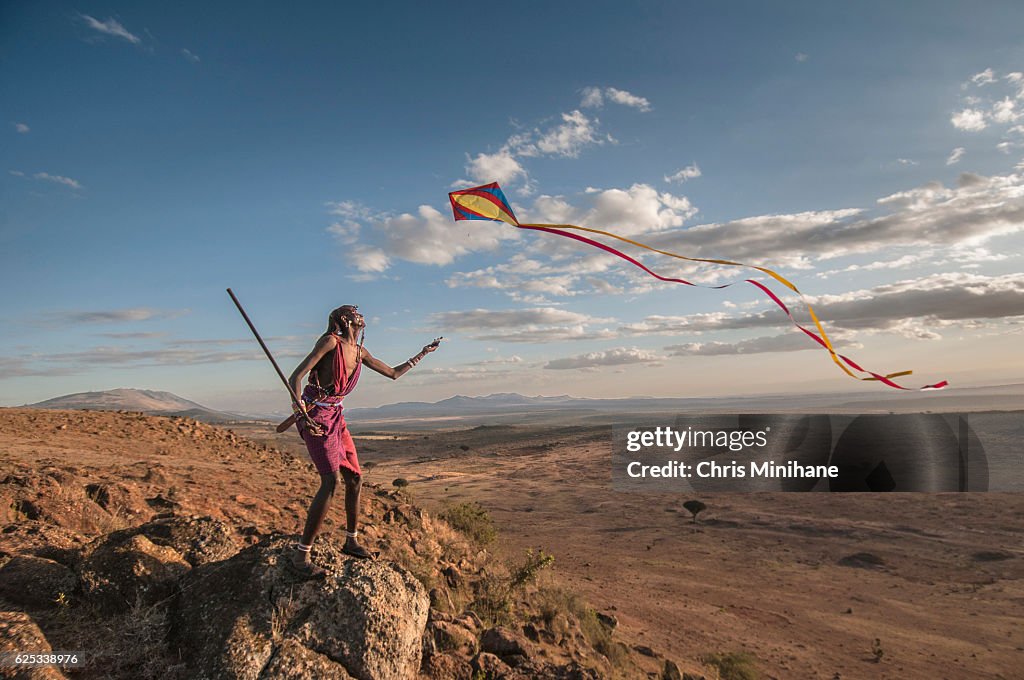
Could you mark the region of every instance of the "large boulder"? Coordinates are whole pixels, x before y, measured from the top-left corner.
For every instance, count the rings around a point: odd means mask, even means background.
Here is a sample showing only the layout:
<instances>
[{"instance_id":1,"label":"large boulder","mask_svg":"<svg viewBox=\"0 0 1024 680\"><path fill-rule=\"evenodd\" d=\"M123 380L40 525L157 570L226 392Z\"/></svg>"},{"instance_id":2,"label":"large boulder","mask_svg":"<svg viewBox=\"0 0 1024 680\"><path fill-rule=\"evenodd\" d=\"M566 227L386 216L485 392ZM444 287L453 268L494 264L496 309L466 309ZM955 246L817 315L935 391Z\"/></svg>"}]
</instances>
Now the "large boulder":
<instances>
[{"instance_id":1,"label":"large boulder","mask_svg":"<svg viewBox=\"0 0 1024 680\"><path fill-rule=\"evenodd\" d=\"M14 554L29 554L54 560L70 567L74 567L79 562L81 549L88 542L80 534L39 521L31 520L23 520L3 527L0 531L0 539L4 551Z\"/></svg>"},{"instance_id":2,"label":"large boulder","mask_svg":"<svg viewBox=\"0 0 1024 680\"><path fill-rule=\"evenodd\" d=\"M442 621L432 621L428 627L428 634L432 636L432 640L436 650L443 652L455 652L469 656L475 655L478 650L478 642L475 634L469 630L454 623Z\"/></svg>"},{"instance_id":3,"label":"large boulder","mask_svg":"<svg viewBox=\"0 0 1024 680\"><path fill-rule=\"evenodd\" d=\"M127 523L134 524L149 519L153 514L153 510L146 501L145 496L136 484L119 481L115 482L101 482L87 484L85 488L86 494L92 501L114 516L120 518Z\"/></svg>"},{"instance_id":4,"label":"large boulder","mask_svg":"<svg viewBox=\"0 0 1024 680\"><path fill-rule=\"evenodd\" d=\"M112 612L138 604L153 604L174 595L180 578L191 569L191 565L173 548L157 545L145 536L129 529L102 536L90 545L79 569L83 594L103 611Z\"/></svg>"},{"instance_id":5,"label":"large boulder","mask_svg":"<svg viewBox=\"0 0 1024 680\"><path fill-rule=\"evenodd\" d=\"M286 664L278 658L300 658L311 664L322 665L316 677L340 670L359 680L398 680L415 677L420 666L422 643L429 603L423 587L407 570L388 562L354 560L343 555L336 543L322 537L314 551L314 560L329 571L326 578L309 580L296 577L285 565L292 555L291 541L276 535L223 561L197 567L182 581L182 593L172 621L172 647L187 661L189 678L256 678Z\"/></svg>"},{"instance_id":6,"label":"large boulder","mask_svg":"<svg viewBox=\"0 0 1024 680\"><path fill-rule=\"evenodd\" d=\"M171 517L154 520L137 528L138 532L143 534L156 544L173 548L182 555L184 559L194 566L222 560L236 553L239 547L233 537L231 529L226 523L211 517Z\"/></svg>"},{"instance_id":7,"label":"large boulder","mask_svg":"<svg viewBox=\"0 0 1024 680\"><path fill-rule=\"evenodd\" d=\"M429 656L424 664L424 670L426 675L433 680L472 680L474 673L473 667L468 660L455 654L443 653L437 653Z\"/></svg>"},{"instance_id":8,"label":"large boulder","mask_svg":"<svg viewBox=\"0 0 1024 680\"><path fill-rule=\"evenodd\" d=\"M45 471L27 471L23 474L7 475L0 483L5 495L13 498L14 521L35 520L63 528L75 533L93 536L109 531L116 522L115 518L88 497L83 487L79 486L75 476L66 471L53 469Z\"/></svg>"},{"instance_id":9,"label":"large boulder","mask_svg":"<svg viewBox=\"0 0 1024 680\"><path fill-rule=\"evenodd\" d=\"M68 598L77 585L78 579L73 571L60 563L45 558L28 555L18 555L9 560L0 570L0 597L19 605L30 607L53 607L63 597Z\"/></svg>"},{"instance_id":10,"label":"large boulder","mask_svg":"<svg viewBox=\"0 0 1024 680\"><path fill-rule=\"evenodd\" d=\"M499 626L484 631L480 638L481 650L494 654L500 657L519 656L530 656L530 644L523 635L504 627Z\"/></svg>"}]
</instances>

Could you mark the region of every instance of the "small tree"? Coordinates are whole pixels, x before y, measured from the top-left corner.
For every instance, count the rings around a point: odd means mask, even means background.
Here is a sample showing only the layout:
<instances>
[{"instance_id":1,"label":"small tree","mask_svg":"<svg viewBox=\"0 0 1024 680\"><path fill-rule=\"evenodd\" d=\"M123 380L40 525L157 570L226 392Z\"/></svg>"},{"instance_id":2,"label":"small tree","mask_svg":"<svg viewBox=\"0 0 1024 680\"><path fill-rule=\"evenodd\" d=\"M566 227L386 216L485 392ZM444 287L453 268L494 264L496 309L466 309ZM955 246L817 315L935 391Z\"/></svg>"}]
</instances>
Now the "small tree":
<instances>
[{"instance_id":1,"label":"small tree","mask_svg":"<svg viewBox=\"0 0 1024 680\"><path fill-rule=\"evenodd\" d=\"M409 485L409 481L404 478L397 478L392 481L393 486L401 490L407 488Z\"/></svg>"},{"instance_id":2,"label":"small tree","mask_svg":"<svg viewBox=\"0 0 1024 680\"><path fill-rule=\"evenodd\" d=\"M683 503L683 507L692 514L692 523L697 523L697 515L706 509L706 505L702 502L698 500L689 500Z\"/></svg>"}]
</instances>

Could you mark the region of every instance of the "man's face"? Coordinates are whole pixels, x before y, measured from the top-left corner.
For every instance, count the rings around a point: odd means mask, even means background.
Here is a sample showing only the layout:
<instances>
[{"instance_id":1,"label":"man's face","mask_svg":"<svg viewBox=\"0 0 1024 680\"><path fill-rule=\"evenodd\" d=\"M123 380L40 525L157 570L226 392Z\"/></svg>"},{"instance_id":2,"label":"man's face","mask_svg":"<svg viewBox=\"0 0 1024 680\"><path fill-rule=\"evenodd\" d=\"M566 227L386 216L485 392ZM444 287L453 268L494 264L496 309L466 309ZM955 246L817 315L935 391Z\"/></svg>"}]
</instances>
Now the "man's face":
<instances>
[{"instance_id":1,"label":"man's face","mask_svg":"<svg viewBox=\"0 0 1024 680\"><path fill-rule=\"evenodd\" d=\"M350 307L345 310L344 317L351 325L357 329L361 329L365 327L365 321L363 316L357 311L357 307Z\"/></svg>"}]
</instances>

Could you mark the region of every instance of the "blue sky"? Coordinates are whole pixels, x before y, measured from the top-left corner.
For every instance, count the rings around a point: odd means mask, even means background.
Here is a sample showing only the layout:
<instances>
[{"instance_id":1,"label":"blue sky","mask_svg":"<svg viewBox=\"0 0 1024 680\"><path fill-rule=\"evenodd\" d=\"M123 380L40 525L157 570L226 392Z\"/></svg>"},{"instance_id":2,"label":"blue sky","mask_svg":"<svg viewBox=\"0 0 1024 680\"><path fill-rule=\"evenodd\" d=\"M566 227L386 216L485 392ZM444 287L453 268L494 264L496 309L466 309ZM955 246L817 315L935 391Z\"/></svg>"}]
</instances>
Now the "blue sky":
<instances>
[{"instance_id":1,"label":"blue sky","mask_svg":"<svg viewBox=\"0 0 1024 680\"><path fill-rule=\"evenodd\" d=\"M0 11L0 286L0 404L22 404L69 392L125 386L168 390L220 408L263 412L284 408L275 380L223 291L232 285L289 371L340 303L358 303L370 321L366 346L386 361L398 364L437 334L450 341L397 385L367 374L351 405L507 391L586 396L688 396L882 389L847 378L753 289L697 290L658 284L611 259L549 237L496 225L450 222L446 194L454 187L500 180L522 219L574 222L618 231L684 254L732 258L776 267L799 284L848 355L879 373L912 368L911 387L947 378L957 386L1024 380L1019 345L1024 296L1021 262L1024 220L1024 44L1018 39L1024 8L1018 3L522 3L484 7L459 3L321 5L174 3L6 3ZM704 268L644 256L657 270L711 284L742 278L740 270Z\"/></svg>"}]
</instances>

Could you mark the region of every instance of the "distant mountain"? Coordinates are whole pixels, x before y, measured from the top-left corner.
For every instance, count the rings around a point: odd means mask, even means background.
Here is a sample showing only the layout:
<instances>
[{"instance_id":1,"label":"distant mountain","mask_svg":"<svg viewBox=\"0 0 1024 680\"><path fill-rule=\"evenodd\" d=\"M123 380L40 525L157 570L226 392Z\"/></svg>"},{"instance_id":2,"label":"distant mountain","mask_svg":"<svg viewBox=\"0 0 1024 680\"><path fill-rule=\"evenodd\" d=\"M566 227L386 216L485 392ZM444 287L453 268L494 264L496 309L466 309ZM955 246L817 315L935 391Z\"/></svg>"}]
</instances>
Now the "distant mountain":
<instances>
[{"instance_id":1,"label":"distant mountain","mask_svg":"<svg viewBox=\"0 0 1024 680\"><path fill-rule=\"evenodd\" d=\"M214 410L169 392L126 388L121 388L106 391L74 393L27 405L32 408L51 409L125 411L137 411L153 415L176 416L188 417L211 423L223 423L248 419L243 416Z\"/></svg>"}]
</instances>

